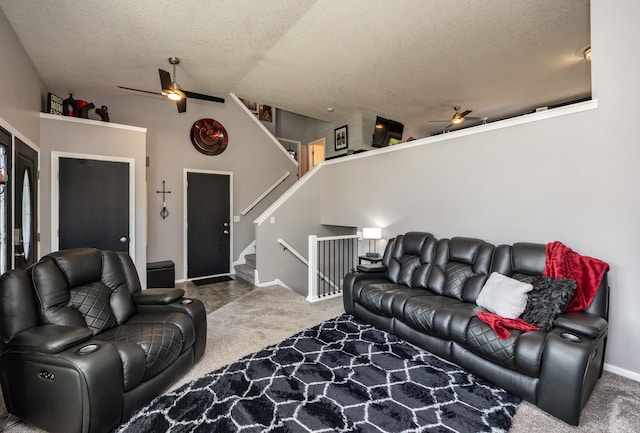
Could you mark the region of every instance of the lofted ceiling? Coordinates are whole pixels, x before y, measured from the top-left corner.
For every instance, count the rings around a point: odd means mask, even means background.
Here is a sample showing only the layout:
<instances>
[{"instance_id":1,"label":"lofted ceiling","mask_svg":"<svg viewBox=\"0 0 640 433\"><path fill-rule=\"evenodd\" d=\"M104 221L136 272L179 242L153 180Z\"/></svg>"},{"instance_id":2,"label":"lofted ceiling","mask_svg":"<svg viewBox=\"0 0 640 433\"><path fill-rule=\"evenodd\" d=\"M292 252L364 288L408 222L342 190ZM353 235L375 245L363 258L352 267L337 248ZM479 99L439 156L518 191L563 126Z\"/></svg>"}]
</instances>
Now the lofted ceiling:
<instances>
[{"instance_id":1,"label":"lofted ceiling","mask_svg":"<svg viewBox=\"0 0 640 433\"><path fill-rule=\"evenodd\" d=\"M177 69L177 81L187 90L221 96L229 93L318 119L339 122L358 112L377 115L404 123L423 136L441 132L448 124L428 121L451 119L454 105L473 110L472 116L488 116L490 121L531 111L536 108L591 96L590 64L582 56L590 41L589 0L494 0L457 2L434 0L282 0L267 2L252 0L108 0L68 0L62 1L0 0L0 5L48 88L63 97L71 89L80 100L83 95L125 94L117 85L159 92L158 67L171 72L167 57L176 56L182 60Z\"/></svg>"}]
</instances>

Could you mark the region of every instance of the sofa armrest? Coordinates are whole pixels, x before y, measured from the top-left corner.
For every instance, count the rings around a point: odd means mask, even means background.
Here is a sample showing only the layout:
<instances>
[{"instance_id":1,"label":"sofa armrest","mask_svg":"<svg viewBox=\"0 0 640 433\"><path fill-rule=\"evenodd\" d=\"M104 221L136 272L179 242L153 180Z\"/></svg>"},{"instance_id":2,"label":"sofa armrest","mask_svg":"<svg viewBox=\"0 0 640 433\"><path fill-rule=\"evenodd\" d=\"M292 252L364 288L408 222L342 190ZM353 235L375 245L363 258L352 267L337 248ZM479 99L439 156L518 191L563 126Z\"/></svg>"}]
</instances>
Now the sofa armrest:
<instances>
[{"instance_id":1,"label":"sofa armrest","mask_svg":"<svg viewBox=\"0 0 640 433\"><path fill-rule=\"evenodd\" d=\"M182 298L185 293L183 289L167 288L156 289L158 288L151 288L153 289L148 289L137 292L132 295L133 300L136 305L166 305L174 302Z\"/></svg>"},{"instance_id":2,"label":"sofa armrest","mask_svg":"<svg viewBox=\"0 0 640 433\"><path fill-rule=\"evenodd\" d=\"M357 271L365 273L382 273L386 272L387 268L386 265L379 263L375 263L377 264L362 264L357 266Z\"/></svg>"},{"instance_id":3,"label":"sofa armrest","mask_svg":"<svg viewBox=\"0 0 640 433\"><path fill-rule=\"evenodd\" d=\"M608 327L608 322L601 317L591 314L583 312L572 312L559 315L554 322L554 326L568 332L597 339L606 334Z\"/></svg>"},{"instance_id":4,"label":"sofa armrest","mask_svg":"<svg viewBox=\"0 0 640 433\"><path fill-rule=\"evenodd\" d=\"M358 292L366 282L372 281L384 282L386 281L384 272L373 272L369 273L361 272L349 272L344 276L343 291L343 303L346 313L353 314L355 310L354 301L358 296Z\"/></svg>"},{"instance_id":5,"label":"sofa armrest","mask_svg":"<svg viewBox=\"0 0 640 433\"><path fill-rule=\"evenodd\" d=\"M8 343L8 347L15 349L32 351L50 354L59 353L90 339L93 337L92 332L87 328L48 324L28 329L19 333Z\"/></svg>"}]
</instances>

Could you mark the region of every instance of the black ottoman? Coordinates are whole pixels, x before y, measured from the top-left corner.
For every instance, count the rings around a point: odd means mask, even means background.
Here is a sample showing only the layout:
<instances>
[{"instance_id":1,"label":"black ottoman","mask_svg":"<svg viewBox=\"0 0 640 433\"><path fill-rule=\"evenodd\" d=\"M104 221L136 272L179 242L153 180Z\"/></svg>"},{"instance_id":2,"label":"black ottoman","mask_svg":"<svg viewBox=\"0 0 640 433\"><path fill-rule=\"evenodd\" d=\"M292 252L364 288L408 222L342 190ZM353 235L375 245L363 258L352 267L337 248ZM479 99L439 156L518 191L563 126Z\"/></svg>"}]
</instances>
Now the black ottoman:
<instances>
[{"instance_id":1,"label":"black ottoman","mask_svg":"<svg viewBox=\"0 0 640 433\"><path fill-rule=\"evenodd\" d=\"M165 261L153 262L147 263L147 288L171 288L175 287L175 274L174 263L170 259Z\"/></svg>"}]
</instances>

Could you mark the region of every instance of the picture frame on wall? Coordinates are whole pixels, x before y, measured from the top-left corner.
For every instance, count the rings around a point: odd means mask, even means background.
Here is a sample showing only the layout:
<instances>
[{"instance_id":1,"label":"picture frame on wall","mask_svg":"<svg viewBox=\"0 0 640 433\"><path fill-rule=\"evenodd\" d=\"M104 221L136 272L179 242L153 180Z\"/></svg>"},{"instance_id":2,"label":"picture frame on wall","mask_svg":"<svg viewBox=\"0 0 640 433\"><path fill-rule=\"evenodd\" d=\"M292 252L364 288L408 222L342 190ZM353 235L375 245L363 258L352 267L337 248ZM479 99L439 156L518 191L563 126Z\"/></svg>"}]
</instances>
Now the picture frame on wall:
<instances>
[{"instance_id":1,"label":"picture frame on wall","mask_svg":"<svg viewBox=\"0 0 640 433\"><path fill-rule=\"evenodd\" d=\"M344 125L334 130L334 148L336 151L346 149L348 148L348 126Z\"/></svg>"},{"instance_id":2,"label":"picture frame on wall","mask_svg":"<svg viewBox=\"0 0 640 433\"><path fill-rule=\"evenodd\" d=\"M264 104L259 104L259 118L261 121L272 122L273 117L272 116L272 107L268 105Z\"/></svg>"}]
</instances>

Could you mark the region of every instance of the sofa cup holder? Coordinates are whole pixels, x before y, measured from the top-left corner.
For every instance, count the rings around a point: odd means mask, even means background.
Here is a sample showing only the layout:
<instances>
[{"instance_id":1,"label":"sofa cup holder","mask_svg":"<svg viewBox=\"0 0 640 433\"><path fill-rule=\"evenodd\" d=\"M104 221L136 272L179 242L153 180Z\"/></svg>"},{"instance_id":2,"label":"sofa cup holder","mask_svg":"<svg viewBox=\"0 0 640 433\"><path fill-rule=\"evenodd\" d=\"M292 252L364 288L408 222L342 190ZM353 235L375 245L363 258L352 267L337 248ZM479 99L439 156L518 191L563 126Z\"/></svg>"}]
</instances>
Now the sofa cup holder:
<instances>
[{"instance_id":1,"label":"sofa cup holder","mask_svg":"<svg viewBox=\"0 0 640 433\"><path fill-rule=\"evenodd\" d=\"M98 350L101 346L98 344L88 344L83 346L76 350L77 355L87 355L92 353Z\"/></svg>"},{"instance_id":2,"label":"sofa cup holder","mask_svg":"<svg viewBox=\"0 0 640 433\"><path fill-rule=\"evenodd\" d=\"M560 336L564 339L574 343L581 343L582 341L582 339L578 336L572 333L564 331L566 332L560 332Z\"/></svg>"}]
</instances>

